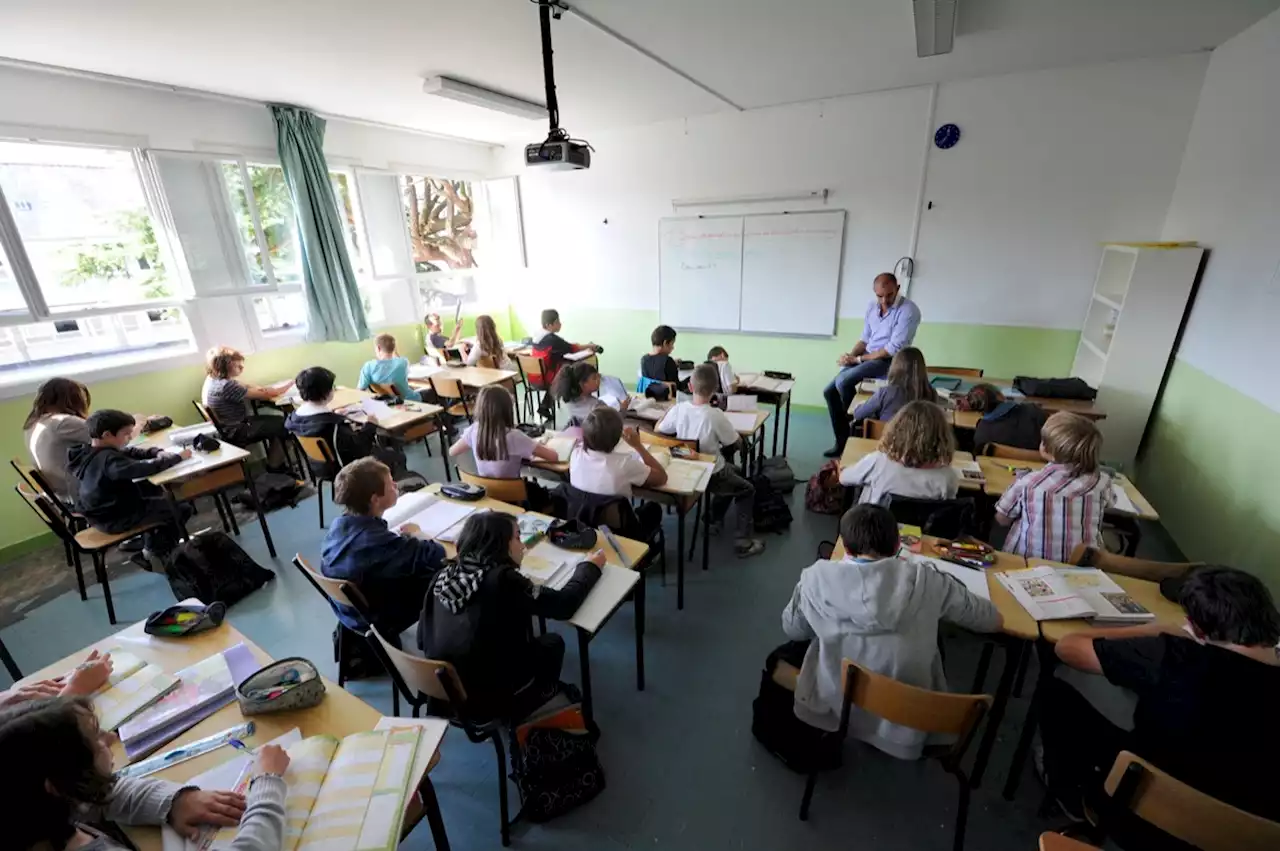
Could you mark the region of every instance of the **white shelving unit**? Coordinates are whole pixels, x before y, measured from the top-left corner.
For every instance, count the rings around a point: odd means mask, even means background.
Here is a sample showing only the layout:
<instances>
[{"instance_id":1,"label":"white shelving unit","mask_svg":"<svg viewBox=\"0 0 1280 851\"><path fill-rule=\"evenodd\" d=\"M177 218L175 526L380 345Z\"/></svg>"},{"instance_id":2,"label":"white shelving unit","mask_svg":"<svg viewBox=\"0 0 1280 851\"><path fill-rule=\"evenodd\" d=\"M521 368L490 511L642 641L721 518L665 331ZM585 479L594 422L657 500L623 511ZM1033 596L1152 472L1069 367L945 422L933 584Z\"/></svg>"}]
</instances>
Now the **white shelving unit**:
<instances>
[{"instance_id":1,"label":"white shelving unit","mask_svg":"<svg viewBox=\"0 0 1280 851\"><path fill-rule=\"evenodd\" d=\"M1133 463L1153 408L1197 277L1204 249L1190 244L1156 245L1112 243L1104 245L1093 292L1073 366L1073 373L1098 390L1097 403L1108 415L1099 424L1104 437L1103 458L1128 469Z\"/></svg>"}]
</instances>

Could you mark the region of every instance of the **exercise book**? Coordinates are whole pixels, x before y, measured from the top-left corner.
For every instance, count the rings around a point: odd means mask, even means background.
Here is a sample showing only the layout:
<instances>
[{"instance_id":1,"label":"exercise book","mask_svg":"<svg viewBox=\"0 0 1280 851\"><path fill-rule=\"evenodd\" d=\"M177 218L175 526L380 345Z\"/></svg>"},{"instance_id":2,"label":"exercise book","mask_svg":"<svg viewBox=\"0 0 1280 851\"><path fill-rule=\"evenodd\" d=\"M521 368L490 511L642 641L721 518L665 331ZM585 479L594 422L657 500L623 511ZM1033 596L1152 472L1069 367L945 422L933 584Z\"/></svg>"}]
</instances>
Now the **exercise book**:
<instances>
[{"instance_id":1,"label":"exercise book","mask_svg":"<svg viewBox=\"0 0 1280 851\"><path fill-rule=\"evenodd\" d=\"M415 524L419 529L414 533L415 537L434 540L441 539L442 535L463 521L476 510L475 506L466 505L444 500L432 499L423 509L397 524L397 531L409 524Z\"/></svg>"},{"instance_id":2,"label":"exercise book","mask_svg":"<svg viewBox=\"0 0 1280 851\"><path fill-rule=\"evenodd\" d=\"M754 411L731 411L724 414L736 431L743 432L749 431L755 428L758 414Z\"/></svg>"},{"instance_id":3,"label":"exercise book","mask_svg":"<svg viewBox=\"0 0 1280 851\"><path fill-rule=\"evenodd\" d=\"M179 681L157 665L150 664L118 647L111 647L105 651L112 659L113 669L107 681L92 697L92 705L102 730L111 731L177 687Z\"/></svg>"}]
</instances>

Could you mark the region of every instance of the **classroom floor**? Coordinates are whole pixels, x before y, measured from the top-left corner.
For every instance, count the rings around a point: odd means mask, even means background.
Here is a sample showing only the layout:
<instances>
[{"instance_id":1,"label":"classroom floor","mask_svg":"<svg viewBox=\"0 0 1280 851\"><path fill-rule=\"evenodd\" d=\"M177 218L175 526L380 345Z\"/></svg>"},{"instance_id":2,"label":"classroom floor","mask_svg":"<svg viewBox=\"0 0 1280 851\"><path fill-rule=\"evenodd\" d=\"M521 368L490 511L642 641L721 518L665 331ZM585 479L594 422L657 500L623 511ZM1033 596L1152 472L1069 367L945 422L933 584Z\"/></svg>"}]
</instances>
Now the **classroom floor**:
<instances>
[{"instance_id":1,"label":"classroom floor","mask_svg":"<svg viewBox=\"0 0 1280 851\"><path fill-rule=\"evenodd\" d=\"M951 848L956 782L934 763L904 763L857 744L847 745L845 767L819 779L809 823L796 820L804 781L763 750L750 734L751 708L765 655L783 640L779 618L801 569L812 563L818 543L835 535L835 518L804 512L803 483L819 466L831 438L825 414L793 413L789 457L800 482L790 499L795 520L789 534L769 537L766 554L743 562L732 557L730 536L712 539L711 571L688 570L685 611L675 609L674 559L664 588L655 574L648 577L645 692L635 690L633 617L630 605L620 610L591 645L593 690L602 735L598 748L609 786L594 802L546 825L516 824L511 847L533 851L615 851L619 849L763 849L786 848L928 851ZM318 563L322 534L311 499L294 508L270 514L270 525L280 559L272 565L256 524L243 526L241 543L260 563L273 567L279 578L229 611L236 627L275 657L306 656L335 678L330 636L334 621L328 607L287 561L297 551ZM433 777L453 849L498 849L497 784L492 746L470 744L459 731L450 731ZM1011 702L984 784L973 797L967 847L981 851L1032 851L1041 832L1056 822L1035 818L1042 789L1028 770L1016 802L1005 802L999 794L1026 707L1026 694ZM24 613L22 620L1 630L0 635L24 671L33 671L112 633L97 585L84 603L73 590ZM122 627L174 602L164 577L135 572L111 583L115 605ZM963 633L949 640L947 662L953 688L966 688L971 680L980 644ZM390 681L378 679L349 683L350 690L384 712L390 712ZM1153 558L1178 558L1161 529L1148 526L1141 553ZM439 456L428 460L420 445L410 449L410 465L434 482L443 479ZM562 627L569 649L562 678L578 682L576 639ZM402 849L432 849L431 835L424 823L401 845ZM993 690L1002 660L998 653L986 687ZM674 555L674 518L668 517L669 554Z\"/></svg>"}]
</instances>

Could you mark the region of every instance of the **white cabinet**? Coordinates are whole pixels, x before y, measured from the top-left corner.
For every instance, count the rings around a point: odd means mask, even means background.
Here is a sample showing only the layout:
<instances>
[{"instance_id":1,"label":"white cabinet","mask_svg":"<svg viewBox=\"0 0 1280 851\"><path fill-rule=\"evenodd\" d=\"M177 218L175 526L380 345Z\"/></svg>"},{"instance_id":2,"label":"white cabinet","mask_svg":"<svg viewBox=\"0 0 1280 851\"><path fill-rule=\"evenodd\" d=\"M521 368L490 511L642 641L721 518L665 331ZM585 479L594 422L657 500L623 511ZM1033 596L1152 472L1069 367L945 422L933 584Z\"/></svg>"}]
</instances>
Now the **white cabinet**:
<instances>
[{"instance_id":1,"label":"white cabinet","mask_svg":"<svg viewBox=\"0 0 1280 851\"><path fill-rule=\"evenodd\" d=\"M1116 243L1104 245L1094 288L1074 362L1073 373L1098 390L1097 404L1107 415L1099 424L1104 437L1103 459L1127 468L1132 465L1156 402L1198 274L1204 249L1193 244L1133 244Z\"/></svg>"}]
</instances>

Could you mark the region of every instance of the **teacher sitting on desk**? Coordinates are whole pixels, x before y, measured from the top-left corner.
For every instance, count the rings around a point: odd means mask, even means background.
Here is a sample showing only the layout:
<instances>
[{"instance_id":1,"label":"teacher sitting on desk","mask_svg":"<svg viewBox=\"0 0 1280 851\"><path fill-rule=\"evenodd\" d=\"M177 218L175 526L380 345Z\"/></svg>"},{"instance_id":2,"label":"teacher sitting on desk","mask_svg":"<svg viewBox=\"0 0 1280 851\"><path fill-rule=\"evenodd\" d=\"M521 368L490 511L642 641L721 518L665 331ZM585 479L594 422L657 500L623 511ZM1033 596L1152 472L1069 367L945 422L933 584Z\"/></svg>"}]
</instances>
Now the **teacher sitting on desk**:
<instances>
[{"instance_id":1,"label":"teacher sitting on desk","mask_svg":"<svg viewBox=\"0 0 1280 851\"><path fill-rule=\"evenodd\" d=\"M891 358L899 351L912 343L921 318L919 307L901 295L898 281L892 273L883 273L876 277L873 285L876 298L867 308L862 335L852 351L841 356L837 361L842 371L824 388L824 397L827 404L836 441L833 447L823 454L827 457L839 457L848 438L849 418L848 410L862 380L887 376Z\"/></svg>"}]
</instances>

